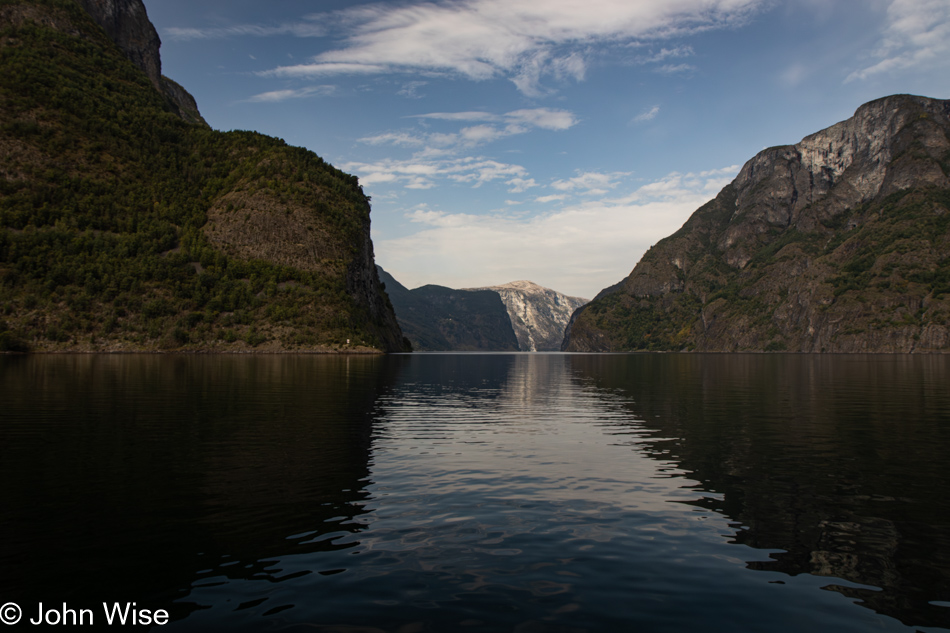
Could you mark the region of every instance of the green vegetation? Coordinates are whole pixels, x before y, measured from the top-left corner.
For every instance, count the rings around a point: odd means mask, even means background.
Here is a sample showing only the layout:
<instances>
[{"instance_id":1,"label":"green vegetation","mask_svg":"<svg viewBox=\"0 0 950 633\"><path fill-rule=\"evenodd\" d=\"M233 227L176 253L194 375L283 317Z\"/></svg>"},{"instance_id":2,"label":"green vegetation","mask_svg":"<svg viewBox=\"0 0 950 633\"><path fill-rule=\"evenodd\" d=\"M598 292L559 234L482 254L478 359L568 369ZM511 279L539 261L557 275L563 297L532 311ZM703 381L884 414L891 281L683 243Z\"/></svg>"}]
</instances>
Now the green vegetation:
<instances>
[{"instance_id":1,"label":"green vegetation","mask_svg":"<svg viewBox=\"0 0 950 633\"><path fill-rule=\"evenodd\" d=\"M180 120L140 70L130 63L76 3L69 0L0 1L0 7L34 7L81 31L78 36L37 24L28 17L4 26L0 34L0 305L0 350L53 349L216 349L254 347L270 342L284 349L330 347L347 342L381 345L368 312L354 302L346 287L347 266L359 251L370 208L355 177L337 170L311 152L253 132L218 132ZM262 190L279 204L307 208L320 232L348 248L308 269L236 255L211 242L204 231L210 209L230 193L229 212L245 212L242 201Z\"/></svg>"},{"instance_id":2,"label":"green vegetation","mask_svg":"<svg viewBox=\"0 0 950 633\"><path fill-rule=\"evenodd\" d=\"M589 316L600 330L609 331L617 349L657 351L674 351L689 347L691 330L700 306L698 299L691 295L678 295L666 306L658 302L638 301L624 293L616 293L604 297L591 305Z\"/></svg>"}]
</instances>

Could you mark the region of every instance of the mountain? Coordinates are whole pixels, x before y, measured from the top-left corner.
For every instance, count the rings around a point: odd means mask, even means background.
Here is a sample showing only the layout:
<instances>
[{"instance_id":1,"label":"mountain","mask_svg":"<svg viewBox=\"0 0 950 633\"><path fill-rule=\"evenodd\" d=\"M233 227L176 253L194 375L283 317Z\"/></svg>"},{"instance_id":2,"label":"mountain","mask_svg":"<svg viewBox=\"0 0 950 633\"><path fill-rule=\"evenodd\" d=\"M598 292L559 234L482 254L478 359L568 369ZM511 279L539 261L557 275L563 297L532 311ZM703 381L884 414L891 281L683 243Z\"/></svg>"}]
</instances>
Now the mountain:
<instances>
[{"instance_id":1,"label":"mountain","mask_svg":"<svg viewBox=\"0 0 950 633\"><path fill-rule=\"evenodd\" d=\"M507 310L498 293L488 290L473 291L452 289L444 286L428 285L409 290L378 266L379 275L394 307L399 325L415 350L428 351L519 351L519 346Z\"/></svg>"},{"instance_id":2,"label":"mountain","mask_svg":"<svg viewBox=\"0 0 950 633\"><path fill-rule=\"evenodd\" d=\"M370 231L370 204L355 177L337 170L314 153L254 132L216 132L204 124L190 94L160 73L159 40L140 0L1 0L0 5L0 351L134 351L157 350L210 351L394 351L408 349L375 269Z\"/></svg>"},{"instance_id":3,"label":"mountain","mask_svg":"<svg viewBox=\"0 0 950 633\"><path fill-rule=\"evenodd\" d=\"M587 299L571 297L528 281L514 281L506 284L471 290L487 290L495 292L500 296L505 306L518 343L518 348L523 351L558 351L563 340L566 326L575 310L588 303Z\"/></svg>"},{"instance_id":4,"label":"mountain","mask_svg":"<svg viewBox=\"0 0 950 633\"><path fill-rule=\"evenodd\" d=\"M898 94L860 106L852 118L809 136L797 144L765 149L744 165L736 179L690 217L680 230L651 247L626 279L598 294L594 301L574 314L562 348L571 351L612 351L647 350L845 352L950 352L950 101Z\"/></svg>"},{"instance_id":5,"label":"mountain","mask_svg":"<svg viewBox=\"0 0 950 633\"><path fill-rule=\"evenodd\" d=\"M497 286L456 290L442 286L428 285L409 290L381 268L379 274L394 306L399 324L415 349L433 351L551 351L559 349L567 322L575 309L584 304L587 300L567 296L529 281L518 281Z\"/></svg>"}]
</instances>

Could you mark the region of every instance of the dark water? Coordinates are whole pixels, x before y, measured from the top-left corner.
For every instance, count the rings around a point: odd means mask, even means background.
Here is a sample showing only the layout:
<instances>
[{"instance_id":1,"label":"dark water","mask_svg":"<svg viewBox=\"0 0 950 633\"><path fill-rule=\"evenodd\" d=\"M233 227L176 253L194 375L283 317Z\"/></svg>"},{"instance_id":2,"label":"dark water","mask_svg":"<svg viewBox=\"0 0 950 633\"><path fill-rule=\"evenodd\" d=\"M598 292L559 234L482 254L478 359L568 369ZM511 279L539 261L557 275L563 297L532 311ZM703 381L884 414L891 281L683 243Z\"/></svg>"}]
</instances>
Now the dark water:
<instances>
[{"instance_id":1,"label":"dark water","mask_svg":"<svg viewBox=\"0 0 950 633\"><path fill-rule=\"evenodd\" d=\"M90 609L102 625L102 601L135 601L139 608L169 610L168 631L520 631L924 631L950 628L950 357L751 355L647 355L468 354L373 357L265 356L0 356L0 602L21 604L25 619L9 630L31 630L38 604Z\"/></svg>"}]
</instances>

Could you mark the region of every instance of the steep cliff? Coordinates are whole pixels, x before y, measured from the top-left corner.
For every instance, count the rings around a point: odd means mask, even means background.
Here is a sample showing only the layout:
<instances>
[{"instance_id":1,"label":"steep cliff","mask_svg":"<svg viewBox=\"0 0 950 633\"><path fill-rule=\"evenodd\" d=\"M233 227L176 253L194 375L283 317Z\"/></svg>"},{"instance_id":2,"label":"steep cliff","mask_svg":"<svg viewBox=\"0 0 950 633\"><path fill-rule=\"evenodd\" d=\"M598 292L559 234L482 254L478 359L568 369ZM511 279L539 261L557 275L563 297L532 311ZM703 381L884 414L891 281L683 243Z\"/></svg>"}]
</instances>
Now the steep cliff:
<instances>
[{"instance_id":1,"label":"steep cliff","mask_svg":"<svg viewBox=\"0 0 950 633\"><path fill-rule=\"evenodd\" d=\"M217 132L188 120L160 89L176 85L157 74L157 41L139 0L87 0L102 29L75 0L4 0L0 10L0 350L211 350L392 351L408 349L374 267L369 204L356 177L339 171L309 151L251 132Z\"/></svg>"},{"instance_id":2,"label":"steep cliff","mask_svg":"<svg viewBox=\"0 0 950 633\"><path fill-rule=\"evenodd\" d=\"M795 145L765 149L744 165L736 179L690 217L681 229L649 250L626 279L603 292L573 316L562 348L572 351L668 350L726 351L749 350L783 350L807 352L950 352L950 101L896 94L861 106L852 118L810 136Z\"/></svg>"},{"instance_id":3,"label":"steep cliff","mask_svg":"<svg viewBox=\"0 0 950 633\"><path fill-rule=\"evenodd\" d=\"M144 72L157 90L166 96L170 103L180 116L189 122L206 124L199 112L194 99L183 87L161 74L160 39L158 34L148 17L142 0L76 0L134 64Z\"/></svg>"},{"instance_id":4,"label":"steep cliff","mask_svg":"<svg viewBox=\"0 0 950 633\"><path fill-rule=\"evenodd\" d=\"M565 329L573 312L587 303L587 299L571 297L528 281L516 281L505 284L472 290L489 290L498 293L505 305L521 351L554 351L559 350L564 337Z\"/></svg>"}]
</instances>

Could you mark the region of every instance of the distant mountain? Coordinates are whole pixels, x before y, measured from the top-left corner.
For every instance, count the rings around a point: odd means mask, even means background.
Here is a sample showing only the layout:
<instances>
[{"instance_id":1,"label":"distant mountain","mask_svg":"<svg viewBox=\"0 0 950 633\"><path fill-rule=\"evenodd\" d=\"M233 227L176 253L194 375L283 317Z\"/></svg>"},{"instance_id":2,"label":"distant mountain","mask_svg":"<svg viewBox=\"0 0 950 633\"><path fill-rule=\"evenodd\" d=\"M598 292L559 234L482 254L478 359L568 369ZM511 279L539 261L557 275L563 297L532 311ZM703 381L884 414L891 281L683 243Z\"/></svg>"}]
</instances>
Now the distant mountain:
<instances>
[{"instance_id":1,"label":"distant mountain","mask_svg":"<svg viewBox=\"0 0 950 633\"><path fill-rule=\"evenodd\" d=\"M369 203L356 177L339 171L311 152L254 132L216 132L206 126L188 92L161 74L158 37L140 0L1 0L0 5L0 351L246 351L252 349L275 351L395 351L407 348L374 266Z\"/></svg>"},{"instance_id":2,"label":"distant mountain","mask_svg":"<svg viewBox=\"0 0 950 633\"><path fill-rule=\"evenodd\" d=\"M497 286L458 290L430 284L410 291L378 266L379 275L385 286L396 312L397 319L405 335L417 350L440 351L548 351L557 350L563 338L565 327L573 311L587 300L561 294L528 281L519 281Z\"/></svg>"},{"instance_id":3,"label":"distant mountain","mask_svg":"<svg viewBox=\"0 0 950 633\"><path fill-rule=\"evenodd\" d=\"M560 349L566 326L575 310L588 303L587 299L568 296L528 281L514 281L506 284L471 290L490 290L498 293L506 307L510 321L518 341L519 349L523 351L555 351Z\"/></svg>"},{"instance_id":4,"label":"distant mountain","mask_svg":"<svg viewBox=\"0 0 950 633\"><path fill-rule=\"evenodd\" d=\"M394 307L397 319L404 335L411 341L414 351L519 351L518 343L504 304L496 292L486 290L482 291L457 290L437 285L427 285L411 290L406 288L381 268L377 266L379 276Z\"/></svg>"},{"instance_id":5,"label":"distant mountain","mask_svg":"<svg viewBox=\"0 0 950 633\"><path fill-rule=\"evenodd\" d=\"M799 144L765 149L743 166L735 180L689 218L680 230L650 248L626 279L604 291L573 316L562 348L572 351L648 350L846 352L950 352L950 101L898 94L865 104L849 119L803 139Z\"/></svg>"}]
</instances>

